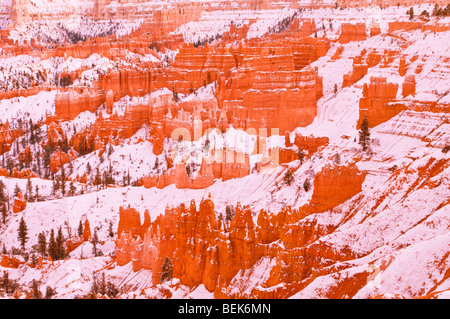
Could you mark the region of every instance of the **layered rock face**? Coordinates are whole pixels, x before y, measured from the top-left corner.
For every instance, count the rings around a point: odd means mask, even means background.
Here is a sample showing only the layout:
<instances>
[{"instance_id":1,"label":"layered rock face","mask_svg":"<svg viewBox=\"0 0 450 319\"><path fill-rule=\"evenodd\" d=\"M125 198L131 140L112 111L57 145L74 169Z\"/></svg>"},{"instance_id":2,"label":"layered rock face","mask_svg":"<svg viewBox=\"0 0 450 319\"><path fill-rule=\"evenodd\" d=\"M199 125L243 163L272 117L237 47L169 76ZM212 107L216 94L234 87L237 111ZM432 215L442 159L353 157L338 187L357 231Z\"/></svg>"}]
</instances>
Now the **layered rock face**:
<instances>
[{"instance_id":1,"label":"layered rock face","mask_svg":"<svg viewBox=\"0 0 450 319\"><path fill-rule=\"evenodd\" d=\"M321 81L318 75L311 68L298 71L293 71L291 76L287 76L279 71L268 74L259 74L255 76L252 88L243 94L242 108L235 108L238 118L246 119L244 128L278 128L281 132L290 131L299 126L305 126L311 123L317 113L317 87L321 85L315 80ZM283 85L271 85L269 78L277 77L277 76L293 84L293 88L288 89ZM271 89L266 88L269 84Z\"/></svg>"},{"instance_id":2,"label":"layered rock face","mask_svg":"<svg viewBox=\"0 0 450 319\"><path fill-rule=\"evenodd\" d=\"M326 137L303 136L299 134L295 134L294 140L295 141L291 142L290 134L285 134L285 148L279 148L279 163L287 163L291 162L295 160L299 160L303 161L310 157L315 153L322 147L328 144L330 138Z\"/></svg>"},{"instance_id":3,"label":"layered rock face","mask_svg":"<svg viewBox=\"0 0 450 319\"><path fill-rule=\"evenodd\" d=\"M381 34L381 29L379 25L372 25L369 30L369 34L371 37L374 36Z\"/></svg>"},{"instance_id":4,"label":"layered rock face","mask_svg":"<svg viewBox=\"0 0 450 319\"><path fill-rule=\"evenodd\" d=\"M421 29L421 26L426 23L419 21L394 21L388 23L388 32L394 32L400 30L405 30L409 31L410 30Z\"/></svg>"},{"instance_id":5,"label":"layered rock face","mask_svg":"<svg viewBox=\"0 0 450 319\"><path fill-rule=\"evenodd\" d=\"M402 96L405 97L409 95L415 95L416 84L415 77L414 75L410 75L406 76L402 85Z\"/></svg>"},{"instance_id":6,"label":"layered rock face","mask_svg":"<svg viewBox=\"0 0 450 319\"><path fill-rule=\"evenodd\" d=\"M244 177L250 174L250 164L248 155L231 150L225 149L214 149L209 152L208 156L203 158L201 165L193 178L187 172L187 166L190 164L181 163L177 164L172 168L160 175L149 175L144 178L142 182L145 188L149 188L154 187L163 188L169 185L173 184L180 189L188 188L193 189L202 189L206 188L214 183L215 179L221 179L224 181L231 179Z\"/></svg>"},{"instance_id":7,"label":"layered rock face","mask_svg":"<svg viewBox=\"0 0 450 319\"><path fill-rule=\"evenodd\" d=\"M194 47L188 44L182 47L170 67L165 69L151 68L151 72L123 69L98 76L99 80L94 83L94 89L74 90L57 93L55 104L55 115L58 120L71 120L84 111L94 112L101 105L106 104L107 115L100 114L90 129L74 134L69 143L76 152L98 149L109 143L118 144L122 140L130 137L144 124L148 125L151 133L150 141L154 144L154 154L162 153L162 143L166 137L172 137L175 130L184 129L195 139L200 137L195 130L196 123L201 121L200 132L210 128L217 128L224 131L231 125L258 134L260 130L267 130L267 135L288 132L299 126L305 126L311 123L317 112L317 101L323 94L322 78L318 74L318 70L305 66L327 53L330 40L324 39L307 38L277 40L268 47L258 40L251 41L248 45L236 47L214 46ZM246 163L215 163L202 165L200 174L193 181L183 175L183 168L179 167L161 177L149 176L143 181L144 185L163 187L169 184L175 184L180 188L203 188L212 184L210 169L214 178L229 179L249 175L248 159ZM125 95L143 98L127 105L121 115L114 113L114 101L118 102ZM176 97L179 93L188 94L200 88L210 89L214 81L214 94L180 100ZM54 125L49 128L49 143L56 146L65 138Z\"/></svg>"},{"instance_id":8,"label":"layered rock face","mask_svg":"<svg viewBox=\"0 0 450 319\"><path fill-rule=\"evenodd\" d=\"M70 90L66 92L57 92L55 99L55 114L59 119L64 120L72 120L76 118L79 114L85 111L93 112L101 105L106 102L106 94L99 94L91 90L91 91L87 89L80 93L73 90Z\"/></svg>"},{"instance_id":9,"label":"layered rock face","mask_svg":"<svg viewBox=\"0 0 450 319\"><path fill-rule=\"evenodd\" d=\"M341 32L338 41L343 44L346 43L353 41L361 41L366 39L367 38L366 29L366 25L363 23L351 24L347 23L343 23L341 26Z\"/></svg>"},{"instance_id":10,"label":"layered rock face","mask_svg":"<svg viewBox=\"0 0 450 319\"><path fill-rule=\"evenodd\" d=\"M116 3L110 0L85 0L75 3L66 0L52 1L44 1L37 6L27 0L13 0L11 7L11 19L18 24L24 24L32 20L49 21L59 21L71 19L76 14L81 15L86 18L97 20L128 19L137 19L150 20L154 30L160 30L167 33L172 31L182 24L197 19L201 13L203 8L199 3L177 3L171 6L166 5L162 6L158 3L147 1L131 1L127 3Z\"/></svg>"},{"instance_id":11,"label":"layered rock face","mask_svg":"<svg viewBox=\"0 0 450 319\"><path fill-rule=\"evenodd\" d=\"M360 53L360 54L354 57L353 60L352 71L348 73L343 75L343 79L342 88L346 87L351 86L357 82L361 79L367 74L369 69L378 65L381 67L389 67L398 53L394 51L388 50L384 50L384 52L381 52L375 49L368 51L364 48ZM402 62L400 62L399 71L403 69Z\"/></svg>"},{"instance_id":12,"label":"layered rock face","mask_svg":"<svg viewBox=\"0 0 450 319\"><path fill-rule=\"evenodd\" d=\"M343 77L343 81L342 86L343 88L352 85L358 81L366 75L368 71L369 66L365 63L362 62L362 56L358 56L354 58L353 63L353 69L350 74L345 74Z\"/></svg>"},{"instance_id":13,"label":"layered rock face","mask_svg":"<svg viewBox=\"0 0 450 319\"><path fill-rule=\"evenodd\" d=\"M52 173L54 173L58 172L63 165L69 162L69 158L67 154L61 151L55 151L52 155L50 161L50 165Z\"/></svg>"},{"instance_id":14,"label":"layered rock face","mask_svg":"<svg viewBox=\"0 0 450 319\"><path fill-rule=\"evenodd\" d=\"M326 167L315 176L314 181L314 191L309 206L309 212L321 212L332 208L349 199L353 196L361 191L361 186L365 179L365 174L359 171L356 165L353 164L348 166Z\"/></svg>"},{"instance_id":15,"label":"layered rock face","mask_svg":"<svg viewBox=\"0 0 450 319\"><path fill-rule=\"evenodd\" d=\"M119 211L119 215L120 219L117 232L120 234L125 231L130 232L131 236L135 237L136 236L142 237L145 233L150 225L150 216L147 210L144 214L144 222L145 223L141 224L139 212L132 208L125 208L121 207Z\"/></svg>"},{"instance_id":16,"label":"layered rock face","mask_svg":"<svg viewBox=\"0 0 450 319\"><path fill-rule=\"evenodd\" d=\"M348 167L328 167L315 177L313 197L310 204L295 211L289 207L276 214L269 214L261 210L255 223L250 209L237 204L234 217L231 221L218 218L214 210L214 204L210 197L202 200L198 207L193 200L189 207L181 204L175 208L167 208L165 214L159 216L150 226L147 217L142 225L138 212L131 208L121 208L117 245L117 263L123 265L132 261L134 270L151 269L153 276L153 284L159 283L162 263L167 256L174 262L174 278L180 278L182 284L192 287L202 284L218 298L243 296L238 291L230 292L228 287L238 272L251 268L262 258L270 258L275 260L275 265L265 283L268 287L275 286L282 282L288 285L307 276L307 266L301 256L306 253L303 247L314 233L308 235L308 231L315 232L314 225L306 225L298 222L310 213L316 213L333 208L359 192L365 177L354 164ZM274 292L281 298L287 291L280 287L280 292L275 288L269 294L254 290L246 297L275 297ZM279 240L289 249L280 249ZM328 197L329 193L335 194L333 198Z\"/></svg>"},{"instance_id":17,"label":"layered rock face","mask_svg":"<svg viewBox=\"0 0 450 319\"><path fill-rule=\"evenodd\" d=\"M307 126L316 115L316 100L322 96L322 80L318 75L317 70L304 67L312 61L325 54L329 46L327 40L308 38L303 38L299 40L279 41L278 46L272 43L270 47L253 46L239 48L236 56L239 68L229 78L219 77L217 84L216 94L219 106L225 110L229 119L235 118L233 124L245 129L252 128L256 129L263 128L278 128L281 133L289 131L298 126Z\"/></svg>"},{"instance_id":18,"label":"layered rock face","mask_svg":"<svg viewBox=\"0 0 450 319\"><path fill-rule=\"evenodd\" d=\"M392 105L388 104L396 99L398 87L398 84L394 83L390 83L386 81L386 78L381 78L371 77L368 85L364 83L363 92L363 96L360 100L359 104L360 112L360 118L357 127L358 127L364 118L367 117L369 126L372 127L384 122L399 113L404 108L396 104Z\"/></svg>"},{"instance_id":19,"label":"layered rock face","mask_svg":"<svg viewBox=\"0 0 450 319\"><path fill-rule=\"evenodd\" d=\"M413 73L404 77L401 94L403 98L408 97L407 101L397 98L398 84L387 82L385 78L381 78L371 77L369 84L364 84L363 91L363 96L359 102L359 119L357 125L357 129L366 116L369 123L369 127L373 127L386 121L397 115L401 112L407 110L421 112L425 111L435 113L446 112L448 105L444 103L440 103L435 101L423 101L416 99L416 77Z\"/></svg>"},{"instance_id":20,"label":"layered rock face","mask_svg":"<svg viewBox=\"0 0 450 319\"><path fill-rule=\"evenodd\" d=\"M55 149L63 143L64 139L65 141L66 136L61 126L52 121L48 126L47 131L47 143L51 148Z\"/></svg>"},{"instance_id":21,"label":"layered rock face","mask_svg":"<svg viewBox=\"0 0 450 319\"><path fill-rule=\"evenodd\" d=\"M431 31L434 32L445 32L449 30L450 30L450 23L447 22L447 23L439 21L434 22L436 23L432 23L426 24L421 26L421 32Z\"/></svg>"},{"instance_id":22,"label":"layered rock face","mask_svg":"<svg viewBox=\"0 0 450 319\"><path fill-rule=\"evenodd\" d=\"M251 21L247 24L245 24L240 27L236 26L237 25L233 22L231 23L229 31L226 32L222 35L221 40L228 42L239 41L245 38L246 38L248 31L250 27L255 21Z\"/></svg>"}]
</instances>

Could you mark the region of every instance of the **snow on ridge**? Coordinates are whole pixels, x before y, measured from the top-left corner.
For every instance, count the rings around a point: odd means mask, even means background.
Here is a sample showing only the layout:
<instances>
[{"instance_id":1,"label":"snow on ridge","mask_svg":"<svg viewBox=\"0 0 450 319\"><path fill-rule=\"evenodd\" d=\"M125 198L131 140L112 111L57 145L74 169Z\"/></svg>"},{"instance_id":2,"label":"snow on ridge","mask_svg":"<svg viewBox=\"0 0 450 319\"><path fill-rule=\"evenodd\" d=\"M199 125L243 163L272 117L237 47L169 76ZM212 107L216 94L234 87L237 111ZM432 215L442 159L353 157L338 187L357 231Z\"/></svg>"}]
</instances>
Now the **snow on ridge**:
<instances>
[{"instance_id":1,"label":"snow on ridge","mask_svg":"<svg viewBox=\"0 0 450 319\"><path fill-rule=\"evenodd\" d=\"M255 10L212 11L212 12L204 11L198 21L189 22L177 28L173 33L182 33L186 42L194 43L200 40L207 39L223 33L229 31L231 23L240 26L247 24L252 20L256 20L256 22L251 25L247 37L252 38L259 37L263 35L272 27L284 18L292 16L295 11L288 8L283 9Z\"/></svg>"}]
</instances>

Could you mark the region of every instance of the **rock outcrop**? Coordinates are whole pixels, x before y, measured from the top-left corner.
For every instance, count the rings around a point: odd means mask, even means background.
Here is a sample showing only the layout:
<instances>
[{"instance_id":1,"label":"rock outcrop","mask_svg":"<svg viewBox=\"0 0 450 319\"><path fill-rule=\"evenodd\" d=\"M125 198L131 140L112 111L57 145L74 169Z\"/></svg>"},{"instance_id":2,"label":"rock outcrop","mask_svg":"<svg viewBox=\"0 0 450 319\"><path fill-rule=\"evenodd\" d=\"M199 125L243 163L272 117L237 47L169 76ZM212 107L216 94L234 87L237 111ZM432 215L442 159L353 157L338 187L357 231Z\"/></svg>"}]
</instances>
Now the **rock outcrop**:
<instances>
[{"instance_id":1,"label":"rock outcrop","mask_svg":"<svg viewBox=\"0 0 450 319\"><path fill-rule=\"evenodd\" d=\"M295 134L294 140L292 143L290 134L285 134L285 148L279 148L279 164L288 163L295 160L305 160L311 156L315 153L322 147L328 144L330 138L326 137L304 136L299 134Z\"/></svg>"},{"instance_id":2,"label":"rock outcrop","mask_svg":"<svg viewBox=\"0 0 450 319\"><path fill-rule=\"evenodd\" d=\"M343 23L341 26L341 32L338 41L343 44L346 43L353 41L361 41L367 39L366 26L364 23L351 24L349 23Z\"/></svg>"},{"instance_id":3,"label":"rock outcrop","mask_svg":"<svg viewBox=\"0 0 450 319\"><path fill-rule=\"evenodd\" d=\"M363 183L365 179L365 173L360 172L355 163L348 166L329 166L317 173L314 179L314 191L310 202L308 206L308 213L315 213L322 212L332 208L349 199L360 192L361 192Z\"/></svg>"},{"instance_id":4,"label":"rock outcrop","mask_svg":"<svg viewBox=\"0 0 450 319\"><path fill-rule=\"evenodd\" d=\"M386 81L386 78L374 77L370 77L370 84L364 84L363 91L363 96L360 100L359 104L360 112L360 116L357 127L358 127L364 118L367 117L370 128L378 125L378 124L382 123L396 115L405 107L397 104L388 104L397 98L398 84L394 83L390 83Z\"/></svg>"},{"instance_id":5,"label":"rock outcrop","mask_svg":"<svg viewBox=\"0 0 450 319\"><path fill-rule=\"evenodd\" d=\"M421 29L422 25L426 24L425 23L421 21L393 21L388 23L388 31L389 33L394 32L400 30L404 30L408 31L412 30Z\"/></svg>"},{"instance_id":6,"label":"rock outcrop","mask_svg":"<svg viewBox=\"0 0 450 319\"><path fill-rule=\"evenodd\" d=\"M413 75L410 75L406 76L402 85L402 96L405 97L411 95L415 96L416 83L415 76Z\"/></svg>"},{"instance_id":7,"label":"rock outcrop","mask_svg":"<svg viewBox=\"0 0 450 319\"><path fill-rule=\"evenodd\" d=\"M91 240L91 235L90 224L88 220L89 219L85 219L83 227L83 234L80 236L75 236L66 240L65 244L66 246L66 252L69 253L76 249L77 248L85 242Z\"/></svg>"},{"instance_id":8,"label":"rock outcrop","mask_svg":"<svg viewBox=\"0 0 450 319\"><path fill-rule=\"evenodd\" d=\"M17 138L23 134L22 130L17 129L13 129L10 124L8 120L4 123L0 122L0 155L10 150L13 142Z\"/></svg>"},{"instance_id":9,"label":"rock outcrop","mask_svg":"<svg viewBox=\"0 0 450 319\"><path fill-rule=\"evenodd\" d=\"M106 94L99 93L92 90L86 89L79 93L75 90L71 89L66 92L57 92L55 99L55 115L60 119L64 121L71 120L75 119L79 114L85 111L95 112L97 108L106 102Z\"/></svg>"},{"instance_id":10,"label":"rock outcrop","mask_svg":"<svg viewBox=\"0 0 450 319\"><path fill-rule=\"evenodd\" d=\"M14 198L13 211L14 213L18 213L22 211L26 208L27 204L27 202L24 198L22 194L22 192L19 192L17 196Z\"/></svg>"},{"instance_id":11,"label":"rock outcrop","mask_svg":"<svg viewBox=\"0 0 450 319\"><path fill-rule=\"evenodd\" d=\"M193 287L203 283L208 291L214 292L216 298L235 297L236 292L232 293L226 289L238 273L254 266L262 257L277 260L266 283L268 287L283 282L288 284L302 279L306 274L306 266L301 256L305 253L302 246L309 242L312 237L317 235L315 225L298 223L308 214L324 212L340 204L360 192L365 175L359 171L355 164L349 166L327 167L316 175L311 203L296 210L289 207L276 214L269 215L265 210L259 213L256 224L251 210L247 207L243 207L238 203L234 210L235 214L232 220L225 220L217 216L210 197L203 199L198 206L192 200L189 207L183 204L173 208L166 208L165 214L160 216L150 224L147 211L142 225L139 213L134 209L121 207L117 244L117 264L123 265L132 261L134 270L151 269L153 276L153 284L159 283L162 263L168 256L174 263L173 276L180 279L182 284ZM279 240L287 247L287 251L280 249ZM260 295L262 291L253 291L251 295ZM289 272L294 275L286 277ZM323 232L331 231L323 228ZM329 194L335 194L330 199Z\"/></svg>"}]
</instances>

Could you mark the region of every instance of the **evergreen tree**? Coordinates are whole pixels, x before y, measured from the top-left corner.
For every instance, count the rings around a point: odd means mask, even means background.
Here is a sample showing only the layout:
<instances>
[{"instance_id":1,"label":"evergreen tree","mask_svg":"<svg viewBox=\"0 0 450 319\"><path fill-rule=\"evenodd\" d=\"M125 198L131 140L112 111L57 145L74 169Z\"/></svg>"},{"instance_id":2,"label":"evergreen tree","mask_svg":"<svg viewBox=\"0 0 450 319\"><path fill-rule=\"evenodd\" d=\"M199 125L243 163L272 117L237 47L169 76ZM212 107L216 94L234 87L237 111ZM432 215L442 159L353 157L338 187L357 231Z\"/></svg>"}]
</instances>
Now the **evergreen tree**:
<instances>
[{"instance_id":1,"label":"evergreen tree","mask_svg":"<svg viewBox=\"0 0 450 319\"><path fill-rule=\"evenodd\" d=\"M359 134L359 143L362 147L363 151L365 151L366 150L368 145L369 145L370 137L369 126L368 122L367 117L365 117L361 124Z\"/></svg>"},{"instance_id":2,"label":"evergreen tree","mask_svg":"<svg viewBox=\"0 0 450 319\"><path fill-rule=\"evenodd\" d=\"M54 260L58 259L57 258L57 254L58 254L54 231L55 230L51 229L49 242L48 245L48 250L47 250L50 257Z\"/></svg>"},{"instance_id":3,"label":"evergreen tree","mask_svg":"<svg viewBox=\"0 0 450 319\"><path fill-rule=\"evenodd\" d=\"M96 173L95 177L94 184L97 185L97 189L99 189L100 184L101 186L102 180L101 176L99 170L99 169L98 167Z\"/></svg>"},{"instance_id":4,"label":"evergreen tree","mask_svg":"<svg viewBox=\"0 0 450 319\"><path fill-rule=\"evenodd\" d=\"M108 158L114 151L114 150L111 144L109 144L108 153L107 152Z\"/></svg>"},{"instance_id":5,"label":"evergreen tree","mask_svg":"<svg viewBox=\"0 0 450 319\"><path fill-rule=\"evenodd\" d=\"M69 168L69 174L70 176L73 172L73 164L70 160L68 164Z\"/></svg>"},{"instance_id":6,"label":"evergreen tree","mask_svg":"<svg viewBox=\"0 0 450 319\"><path fill-rule=\"evenodd\" d=\"M28 231L27 226L23 218L23 216L20 221L19 227L18 230L18 237L21 244L22 250L26 249L25 248L26 241L29 239L27 235L28 235Z\"/></svg>"},{"instance_id":7,"label":"evergreen tree","mask_svg":"<svg viewBox=\"0 0 450 319\"><path fill-rule=\"evenodd\" d=\"M60 227L59 227L56 239L57 256L56 259L63 259L66 257L65 240L62 232L62 228Z\"/></svg>"},{"instance_id":8,"label":"evergreen tree","mask_svg":"<svg viewBox=\"0 0 450 319\"><path fill-rule=\"evenodd\" d=\"M80 219L79 225L77 231L78 236L81 237L83 236L83 224L81 220Z\"/></svg>"},{"instance_id":9,"label":"evergreen tree","mask_svg":"<svg viewBox=\"0 0 450 319\"><path fill-rule=\"evenodd\" d=\"M298 157L302 166L304 159L304 153L302 149L299 149L297 153Z\"/></svg>"},{"instance_id":10,"label":"evergreen tree","mask_svg":"<svg viewBox=\"0 0 450 319\"><path fill-rule=\"evenodd\" d=\"M303 186L304 190L307 192L310 190L311 186L309 179L305 179Z\"/></svg>"},{"instance_id":11,"label":"evergreen tree","mask_svg":"<svg viewBox=\"0 0 450 319\"><path fill-rule=\"evenodd\" d=\"M161 269L161 273L160 282L162 283L166 281L170 281L172 279L173 273L173 265L171 259L168 257L166 257Z\"/></svg>"},{"instance_id":12,"label":"evergreen tree","mask_svg":"<svg viewBox=\"0 0 450 319\"><path fill-rule=\"evenodd\" d=\"M39 125L35 125L34 131L35 139L36 142L39 143L41 139L40 135L41 131L40 127Z\"/></svg>"},{"instance_id":13,"label":"evergreen tree","mask_svg":"<svg viewBox=\"0 0 450 319\"><path fill-rule=\"evenodd\" d=\"M173 88L172 93L173 91L173 97L175 102L179 102L177 101L179 100L178 93L175 88L174 83L173 84Z\"/></svg>"},{"instance_id":14,"label":"evergreen tree","mask_svg":"<svg viewBox=\"0 0 450 319\"><path fill-rule=\"evenodd\" d=\"M185 167L187 175L190 177L191 177L190 173L191 175L191 168L189 164L188 163L186 167Z\"/></svg>"},{"instance_id":15,"label":"evergreen tree","mask_svg":"<svg viewBox=\"0 0 450 319\"><path fill-rule=\"evenodd\" d=\"M65 174L64 165L61 165L61 191L63 196L65 196L66 189L65 188L66 177Z\"/></svg>"},{"instance_id":16,"label":"evergreen tree","mask_svg":"<svg viewBox=\"0 0 450 319\"><path fill-rule=\"evenodd\" d=\"M29 140L31 144L34 144L36 142L35 127L32 122L32 119L30 119L30 140Z\"/></svg>"},{"instance_id":17,"label":"evergreen tree","mask_svg":"<svg viewBox=\"0 0 450 319\"><path fill-rule=\"evenodd\" d=\"M83 138L79 140L79 152L80 156L82 156L86 154L87 153L86 150L86 140L87 139Z\"/></svg>"},{"instance_id":18,"label":"evergreen tree","mask_svg":"<svg viewBox=\"0 0 450 319\"><path fill-rule=\"evenodd\" d=\"M8 293L13 292L11 288L11 283L9 279L9 273L6 271L3 272L3 277L1 281L1 286L5 289L5 293Z\"/></svg>"},{"instance_id":19,"label":"evergreen tree","mask_svg":"<svg viewBox=\"0 0 450 319\"><path fill-rule=\"evenodd\" d=\"M18 196L18 195L21 191L20 187L16 184L14 190L14 195L15 197Z\"/></svg>"},{"instance_id":20,"label":"evergreen tree","mask_svg":"<svg viewBox=\"0 0 450 319\"><path fill-rule=\"evenodd\" d=\"M102 272L102 278L99 284L98 288L98 292L103 295L106 295L106 285L105 274L106 273Z\"/></svg>"},{"instance_id":21,"label":"evergreen tree","mask_svg":"<svg viewBox=\"0 0 450 319\"><path fill-rule=\"evenodd\" d=\"M74 195L76 191L76 186L75 188L74 184L72 180L69 185L69 194L70 196L74 196Z\"/></svg>"},{"instance_id":22,"label":"evergreen tree","mask_svg":"<svg viewBox=\"0 0 450 319\"><path fill-rule=\"evenodd\" d=\"M36 266L38 262L38 260L35 254L34 253L31 255L31 259L33 267L37 267Z\"/></svg>"},{"instance_id":23,"label":"evergreen tree","mask_svg":"<svg viewBox=\"0 0 450 319\"><path fill-rule=\"evenodd\" d=\"M98 234L97 235L97 230L95 227L93 236L92 241L93 248L92 251L95 257L98 256L97 244L99 243Z\"/></svg>"},{"instance_id":24,"label":"evergreen tree","mask_svg":"<svg viewBox=\"0 0 450 319\"><path fill-rule=\"evenodd\" d=\"M44 149L43 162L44 167L45 171L45 175L46 179L49 175L50 169L50 161L51 151L49 146L47 144Z\"/></svg>"},{"instance_id":25,"label":"evergreen tree","mask_svg":"<svg viewBox=\"0 0 450 319\"><path fill-rule=\"evenodd\" d=\"M67 137L64 137L62 142L61 149L64 153L67 153L69 150L69 145Z\"/></svg>"},{"instance_id":26,"label":"evergreen tree","mask_svg":"<svg viewBox=\"0 0 450 319\"><path fill-rule=\"evenodd\" d=\"M439 16L441 12L440 11L440 7L436 4L435 3L432 13L433 16Z\"/></svg>"},{"instance_id":27,"label":"evergreen tree","mask_svg":"<svg viewBox=\"0 0 450 319\"><path fill-rule=\"evenodd\" d=\"M294 178L291 170L289 169L288 169L285 174L284 176L284 180L287 185L288 185L289 187L292 182Z\"/></svg>"},{"instance_id":28,"label":"evergreen tree","mask_svg":"<svg viewBox=\"0 0 450 319\"><path fill-rule=\"evenodd\" d=\"M109 222L109 237L114 237L113 224L111 220Z\"/></svg>"},{"instance_id":29,"label":"evergreen tree","mask_svg":"<svg viewBox=\"0 0 450 319\"><path fill-rule=\"evenodd\" d=\"M37 184L35 187L35 197L36 201L39 201L39 187Z\"/></svg>"},{"instance_id":30,"label":"evergreen tree","mask_svg":"<svg viewBox=\"0 0 450 319\"><path fill-rule=\"evenodd\" d=\"M339 153L336 153L334 157L334 160L335 164L339 165L341 162L341 158Z\"/></svg>"},{"instance_id":31,"label":"evergreen tree","mask_svg":"<svg viewBox=\"0 0 450 319\"><path fill-rule=\"evenodd\" d=\"M56 195L56 193L59 189L59 187L60 189L59 184L60 186L59 181L53 181L52 188L52 195Z\"/></svg>"},{"instance_id":32,"label":"evergreen tree","mask_svg":"<svg viewBox=\"0 0 450 319\"><path fill-rule=\"evenodd\" d=\"M56 293L55 289L49 286L47 286L46 289L45 299L52 299L50 298L56 294Z\"/></svg>"},{"instance_id":33,"label":"evergreen tree","mask_svg":"<svg viewBox=\"0 0 450 319\"><path fill-rule=\"evenodd\" d=\"M38 246L37 250L39 254L41 254L42 257L45 257L47 252L47 244L46 237L44 232L40 232L38 236Z\"/></svg>"},{"instance_id":34,"label":"evergreen tree","mask_svg":"<svg viewBox=\"0 0 450 319\"><path fill-rule=\"evenodd\" d=\"M421 14L421 16L428 17L429 17L429 14L427 10L423 10Z\"/></svg>"},{"instance_id":35,"label":"evergreen tree","mask_svg":"<svg viewBox=\"0 0 450 319\"><path fill-rule=\"evenodd\" d=\"M32 183L30 178L28 178L26 187L27 197L28 201L32 201Z\"/></svg>"},{"instance_id":36,"label":"evergreen tree","mask_svg":"<svg viewBox=\"0 0 450 319\"><path fill-rule=\"evenodd\" d=\"M414 17L414 11L412 6L407 12L408 17L409 15L409 20L412 20Z\"/></svg>"},{"instance_id":37,"label":"evergreen tree","mask_svg":"<svg viewBox=\"0 0 450 319\"><path fill-rule=\"evenodd\" d=\"M4 224L6 223L7 213L6 204L4 202L0 202L0 208L2 215L2 223Z\"/></svg>"},{"instance_id":38,"label":"evergreen tree","mask_svg":"<svg viewBox=\"0 0 450 319\"><path fill-rule=\"evenodd\" d=\"M40 156L40 151L37 152L36 160L37 162L36 166L36 170L39 176L40 174L41 176L41 165L40 158L41 154Z\"/></svg>"},{"instance_id":39,"label":"evergreen tree","mask_svg":"<svg viewBox=\"0 0 450 319\"><path fill-rule=\"evenodd\" d=\"M12 177L12 172L15 165L14 164L13 160L10 158L8 158L6 168L8 169L10 177L11 175Z\"/></svg>"},{"instance_id":40,"label":"evergreen tree","mask_svg":"<svg viewBox=\"0 0 450 319\"><path fill-rule=\"evenodd\" d=\"M5 191L5 187L6 187L3 181L1 179L0 182L0 200L1 202L6 201Z\"/></svg>"},{"instance_id":41,"label":"evergreen tree","mask_svg":"<svg viewBox=\"0 0 450 319\"><path fill-rule=\"evenodd\" d=\"M93 272L93 279L91 289L91 294L97 294L99 290L99 289L96 277L95 272Z\"/></svg>"},{"instance_id":42,"label":"evergreen tree","mask_svg":"<svg viewBox=\"0 0 450 319\"><path fill-rule=\"evenodd\" d=\"M33 279L31 287L33 291L33 299L42 299L42 294L39 288L39 282L34 279Z\"/></svg>"},{"instance_id":43,"label":"evergreen tree","mask_svg":"<svg viewBox=\"0 0 450 319\"><path fill-rule=\"evenodd\" d=\"M235 214L235 210L233 206L231 205L227 205L226 208L226 212L225 219L229 222L231 222L233 219Z\"/></svg>"},{"instance_id":44,"label":"evergreen tree","mask_svg":"<svg viewBox=\"0 0 450 319\"><path fill-rule=\"evenodd\" d=\"M109 281L107 283L106 290L106 294L111 298L115 298L119 293L119 291L115 285Z\"/></svg>"}]
</instances>

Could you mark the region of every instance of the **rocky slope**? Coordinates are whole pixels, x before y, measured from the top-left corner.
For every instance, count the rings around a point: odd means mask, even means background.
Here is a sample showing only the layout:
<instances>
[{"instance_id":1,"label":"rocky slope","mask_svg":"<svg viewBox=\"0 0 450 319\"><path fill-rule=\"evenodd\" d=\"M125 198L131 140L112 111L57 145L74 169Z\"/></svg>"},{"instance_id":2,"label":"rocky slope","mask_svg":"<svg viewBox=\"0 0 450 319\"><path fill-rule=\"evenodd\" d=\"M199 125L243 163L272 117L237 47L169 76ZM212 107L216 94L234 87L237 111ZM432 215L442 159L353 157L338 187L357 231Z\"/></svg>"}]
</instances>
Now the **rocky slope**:
<instances>
[{"instance_id":1,"label":"rocky slope","mask_svg":"<svg viewBox=\"0 0 450 319\"><path fill-rule=\"evenodd\" d=\"M132 3L126 7L115 1L82 1L69 10L68 1L6 1L0 21L0 280L1 298L36 298L51 293L52 298L444 298L450 297L450 159L450 83L450 19L427 3L414 6L415 17L408 19L409 3L378 8L321 2L305 7L293 2L251 1L195 1L190 6L180 1ZM168 258L173 265L171 279L161 281ZM360 143L366 120L370 136L365 144ZM24 241L18 230L22 219L28 228ZM98 290L103 277L109 289Z\"/></svg>"}]
</instances>

